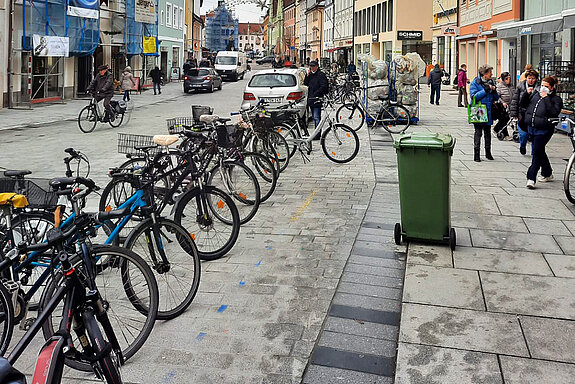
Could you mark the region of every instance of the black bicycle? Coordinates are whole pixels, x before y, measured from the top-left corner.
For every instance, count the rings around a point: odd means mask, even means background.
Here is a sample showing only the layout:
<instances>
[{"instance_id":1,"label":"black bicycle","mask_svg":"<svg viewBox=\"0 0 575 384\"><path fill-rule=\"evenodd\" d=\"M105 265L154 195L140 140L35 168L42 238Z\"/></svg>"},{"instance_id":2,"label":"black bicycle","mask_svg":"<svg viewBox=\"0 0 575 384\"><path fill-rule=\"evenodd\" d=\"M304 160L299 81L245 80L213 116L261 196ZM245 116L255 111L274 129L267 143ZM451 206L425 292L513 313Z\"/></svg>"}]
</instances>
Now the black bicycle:
<instances>
[{"instance_id":1,"label":"black bicycle","mask_svg":"<svg viewBox=\"0 0 575 384\"><path fill-rule=\"evenodd\" d=\"M101 102L97 102L95 98L92 97L88 106L84 107L80 112L77 120L80 130L84 133L91 133L95 128L98 122L106 123L115 128L120 126L124 120L124 116L126 115L127 105L122 101L111 100L110 105L111 115L105 111L103 105L100 105ZM108 115L106 122L106 115Z\"/></svg>"}]
</instances>

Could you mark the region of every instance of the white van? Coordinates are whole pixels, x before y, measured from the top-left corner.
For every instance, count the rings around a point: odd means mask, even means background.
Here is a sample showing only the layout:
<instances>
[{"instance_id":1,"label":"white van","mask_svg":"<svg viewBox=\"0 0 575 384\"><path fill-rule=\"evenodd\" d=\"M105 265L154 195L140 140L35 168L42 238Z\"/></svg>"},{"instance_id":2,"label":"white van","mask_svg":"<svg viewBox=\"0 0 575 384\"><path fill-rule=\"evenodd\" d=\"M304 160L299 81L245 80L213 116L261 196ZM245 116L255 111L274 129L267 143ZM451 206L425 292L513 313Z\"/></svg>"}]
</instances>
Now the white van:
<instances>
[{"instance_id":1,"label":"white van","mask_svg":"<svg viewBox=\"0 0 575 384\"><path fill-rule=\"evenodd\" d=\"M215 70L219 73L222 78L236 81L239 79L243 79L247 70L247 57L244 52L234 51L219 51L215 60Z\"/></svg>"}]
</instances>

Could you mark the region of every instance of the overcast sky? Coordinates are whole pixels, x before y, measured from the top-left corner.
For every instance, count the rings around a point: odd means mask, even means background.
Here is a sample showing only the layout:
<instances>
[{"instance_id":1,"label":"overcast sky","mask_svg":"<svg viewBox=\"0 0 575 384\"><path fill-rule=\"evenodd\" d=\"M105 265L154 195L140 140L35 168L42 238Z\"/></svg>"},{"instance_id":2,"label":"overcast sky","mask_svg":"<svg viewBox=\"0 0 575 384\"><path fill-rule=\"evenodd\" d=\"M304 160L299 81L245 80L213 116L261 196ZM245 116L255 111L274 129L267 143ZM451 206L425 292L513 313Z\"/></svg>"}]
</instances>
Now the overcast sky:
<instances>
[{"instance_id":1,"label":"overcast sky","mask_svg":"<svg viewBox=\"0 0 575 384\"><path fill-rule=\"evenodd\" d=\"M235 14L241 23L251 22L258 23L260 22L260 18L263 14L259 6L254 5L240 4L235 6ZM210 10L214 10L217 6L218 0L204 0L200 11L203 16Z\"/></svg>"}]
</instances>

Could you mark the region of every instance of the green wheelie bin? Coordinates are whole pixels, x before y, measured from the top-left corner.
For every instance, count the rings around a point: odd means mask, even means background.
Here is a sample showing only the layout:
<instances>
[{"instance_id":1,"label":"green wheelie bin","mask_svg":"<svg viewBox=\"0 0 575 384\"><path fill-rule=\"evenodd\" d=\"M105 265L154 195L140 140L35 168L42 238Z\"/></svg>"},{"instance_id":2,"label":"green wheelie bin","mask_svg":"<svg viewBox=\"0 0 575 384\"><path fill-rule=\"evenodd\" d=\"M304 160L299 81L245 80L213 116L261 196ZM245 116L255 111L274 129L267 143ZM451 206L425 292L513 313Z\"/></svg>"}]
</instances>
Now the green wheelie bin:
<instances>
[{"instance_id":1,"label":"green wheelie bin","mask_svg":"<svg viewBox=\"0 0 575 384\"><path fill-rule=\"evenodd\" d=\"M412 133L402 135L395 140L394 145L396 149L398 166L401 213L401 223L396 223L394 232L395 242L399 245L402 240L417 240L435 242L447 242L453 250L456 244L456 235L450 221L450 177L451 159L456 140L450 135L434 133Z\"/></svg>"}]
</instances>

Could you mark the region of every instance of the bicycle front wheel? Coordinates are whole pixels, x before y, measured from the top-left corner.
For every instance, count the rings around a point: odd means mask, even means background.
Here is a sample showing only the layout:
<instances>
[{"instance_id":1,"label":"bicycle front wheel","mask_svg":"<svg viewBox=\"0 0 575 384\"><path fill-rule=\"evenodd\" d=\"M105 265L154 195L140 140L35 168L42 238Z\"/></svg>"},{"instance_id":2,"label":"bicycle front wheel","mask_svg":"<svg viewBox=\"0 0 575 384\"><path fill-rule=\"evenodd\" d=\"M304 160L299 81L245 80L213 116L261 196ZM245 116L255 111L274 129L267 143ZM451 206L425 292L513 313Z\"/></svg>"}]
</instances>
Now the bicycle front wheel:
<instances>
[{"instance_id":1,"label":"bicycle front wheel","mask_svg":"<svg viewBox=\"0 0 575 384\"><path fill-rule=\"evenodd\" d=\"M10 343L12 336L13 330L15 323L13 307L12 302L12 296L6 288L4 283L0 283L0 355L4 355Z\"/></svg>"},{"instance_id":2,"label":"bicycle front wheel","mask_svg":"<svg viewBox=\"0 0 575 384\"><path fill-rule=\"evenodd\" d=\"M119 127L122 123L124 119L124 113L118 113L120 114L116 114L114 121L109 121L109 125L114 128L115 128Z\"/></svg>"},{"instance_id":3,"label":"bicycle front wheel","mask_svg":"<svg viewBox=\"0 0 575 384\"><path fill-rule=\"evenodd\" d=\"M246 152L241 154L243 163L253 171L257 178L260 188L261 195L260 202L265 202L273 193L277 185L278 173L272 162L266 157L260 154L251 152Z\"/></svg>"},{"instance_id":4,"label":"bicycle front wheel","mask_svg":"<svg viewBox=\"0 0 575 384\"><path fill-rule=\"evenodd\" d=\"M94 245L90 257L95 261L94 266L95 284L107 308L107 314L111 325L116 335L125 360L131 358L142 346L149 336L156 320L158 309L158 287L152 270L142 258L130 250L114 246ZM46 340L51 337L58 328L62 317L63 303L61 301L43 325L43 333ZM39 308L40 313L60 286L66 282L60 269L44 290ZM66 359L66 364L75 369L85 371L92 371L91 365L87 362L71 359ZM77 273L85 273L83 263L78 263Z\"/></svg>"},{"instance_id":5,"label":"bicycle front wheel","mask_svg":"<svg viewBox=\"0 0 575 384\"><path fill-rule=\"evenodd\" d=\"M344 104L339 107L336 113L336 121L343 124L347 125L355 131L357 131L364 125L365 119L365 115L363 109L357 104Z\"/></svg>"},{"instance_id":6,"label":"bicycle front wheel","mask_svg":"<svg viewBox=\"0 0 575 384\"><path fill-rule=\"evenodd\" d=\"M402 105L396 104L398 105L389 105L382 113L381 123L386 130L391 133L396 134L403 133L410 126L411 122L411 117L407 109Z\"/></svg>"},{"instance_id":7,"label":"bicycle front wheel","mask_svg":"<svg viewBox=\"0 0 575 384\"><path fill-rule=\"evenodd\" d=\"M172 319L183 313L192 302L198 290L200 279L200 260L197 249L190 235L182 226L171 220L162 218L157 220L155 225L150 218L134 229L126 241L126 248L132 250L142 257L152 266L159 290L159 301L158 320L164 320ZM162 252L165 257L165 262L162 257ZM157 226L155 232L153 225Z\"/></svg>"},{"instance_id":8,"label":"bicycle front wheel","mask_svg":"<svg viewBox=\"0 0 575 384\"><path fill-rule=\"evenodd\" d=\"M346 163L354 159L358 152L359 148L359 139L355 131L348 126L341 124L334 124L323 131L321 139L321 144L324 154L332 161L338 163Z\"/></svg>"},{"instance_id":9,"label":"bicycle front wheel","mask_svg":"<svg viewBox=\"0 0 575 384\"><path fill-rule=\"evenodd\" d=\"M94 106L90 105L83 108L80 112L77 121L78 121L78 125L80 129L83 133L91 133L95 129L98 119Z\"/></svg>"},{"instance_id":10,"label":"bicycle front wheel","mask_svg":"<svg viewBox=\"0 0 575 384\"><path fill-rule=\"evenodd\" d=\"M567 164L564 175L564 188L565 194L567 198L571 203L575 204L575 153L571 155L571 156Z\"/></svg>"}]
</instances>

